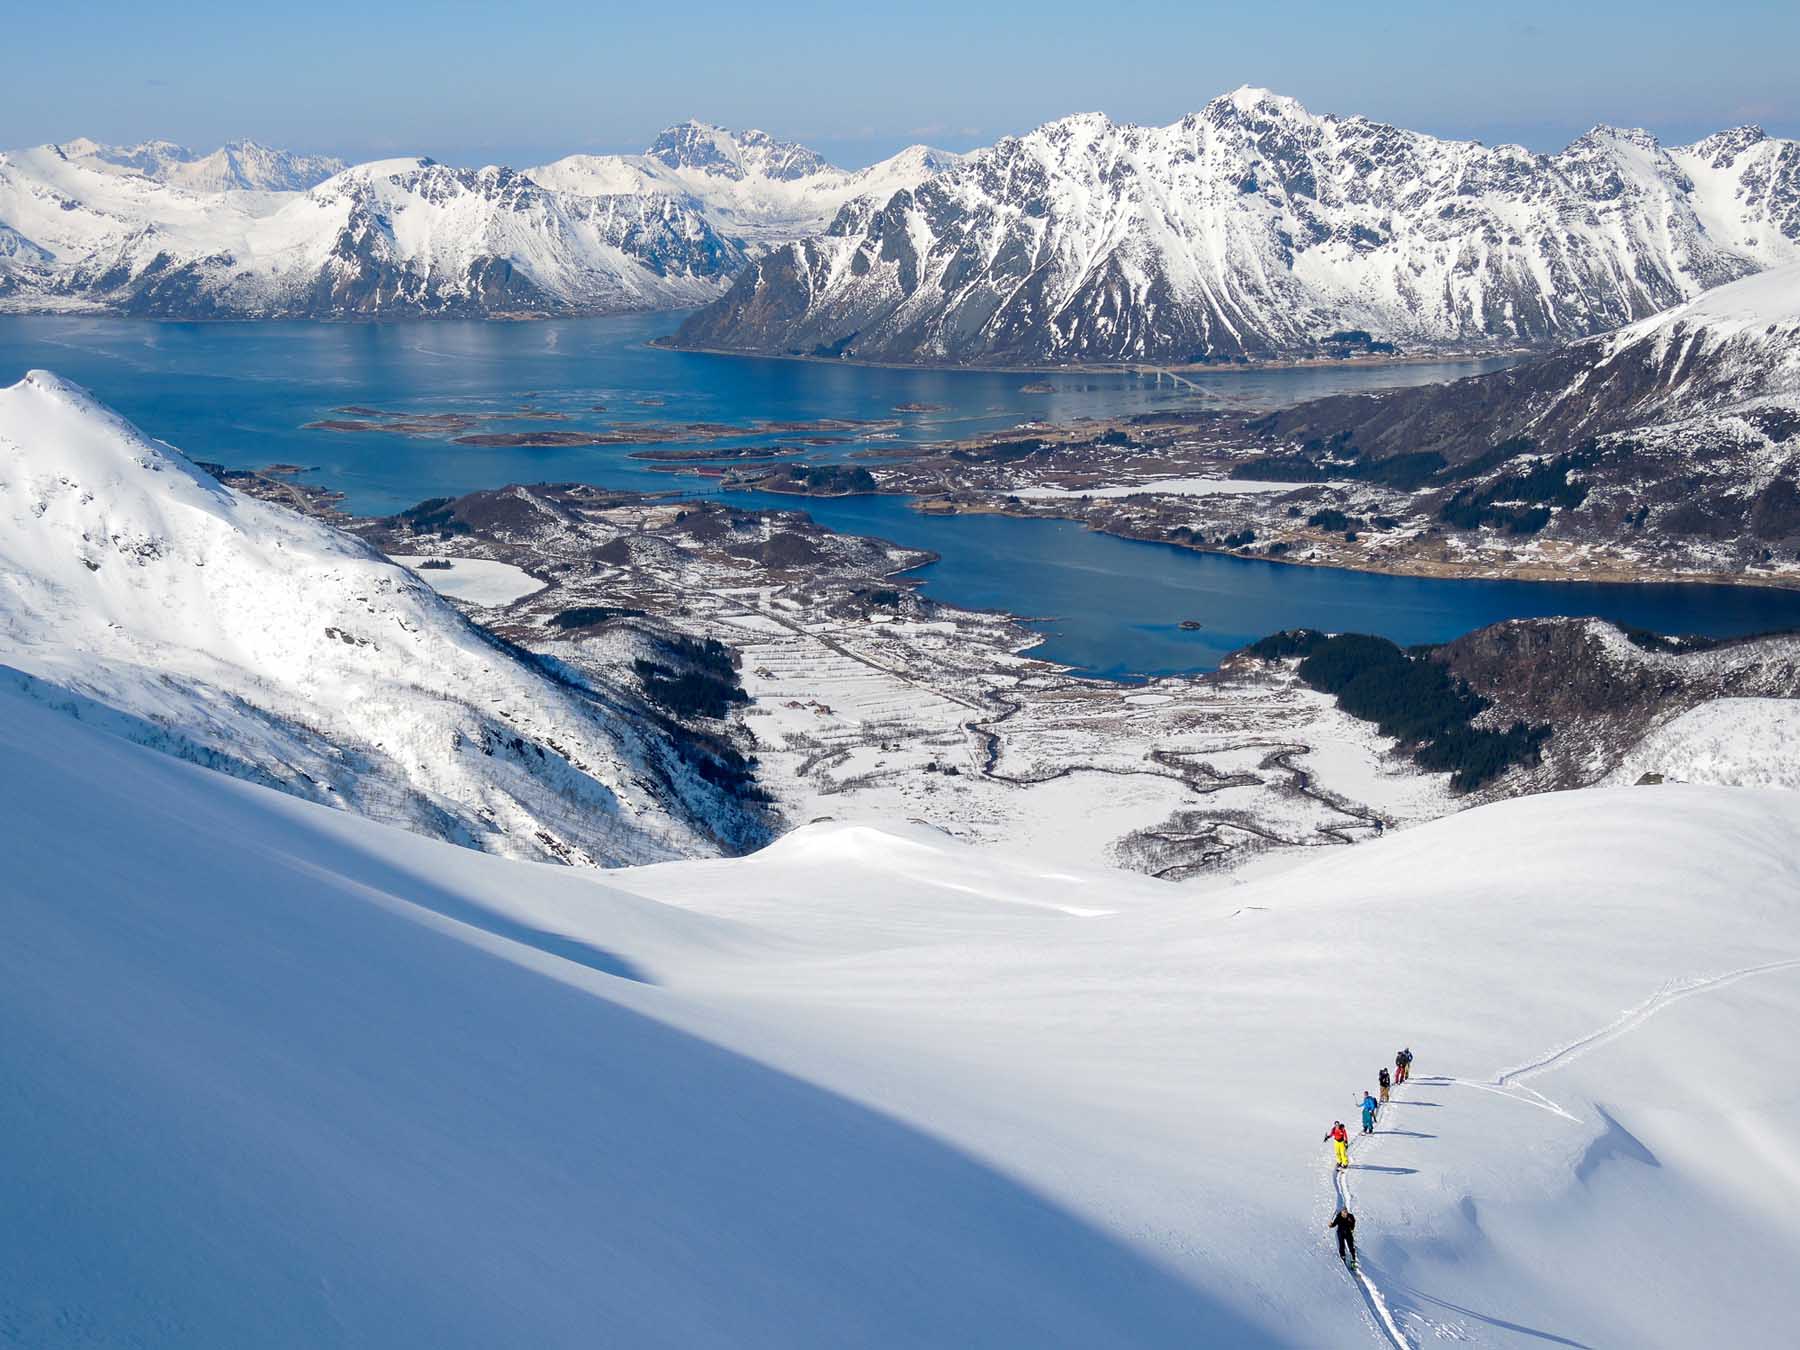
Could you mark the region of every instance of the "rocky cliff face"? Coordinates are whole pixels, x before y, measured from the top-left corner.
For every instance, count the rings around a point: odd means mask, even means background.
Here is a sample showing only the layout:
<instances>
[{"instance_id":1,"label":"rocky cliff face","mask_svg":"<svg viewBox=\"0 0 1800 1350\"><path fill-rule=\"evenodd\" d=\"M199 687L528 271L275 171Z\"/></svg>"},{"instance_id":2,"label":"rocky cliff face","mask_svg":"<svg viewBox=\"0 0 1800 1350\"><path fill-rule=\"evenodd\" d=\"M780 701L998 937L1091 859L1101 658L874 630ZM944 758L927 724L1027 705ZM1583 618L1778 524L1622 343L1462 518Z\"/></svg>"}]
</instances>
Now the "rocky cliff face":
<instances>
[{"instance_id":1,"label":"rocky cliff face","mask_svg":"<svg viewBox=\"0 0 1800 1350\"><path fill-rule=\"evenodd\" d=\"M1800 147L1746 127L1672 150L1642 132L1599 127L1555 156L1439 139L1354 117L1313 116L1293 100L1245 88L1166 128L1119 125L1096 113L1063 119L997 145L885 201L847 204L823 236L783 247L745 271L718 304L684 324L677 341L688 346L913 362L1207 361L1349 349L1502 346L1570 338L1613 328L1770 265L1800 258Z\"/></svg>"}]
</instances>

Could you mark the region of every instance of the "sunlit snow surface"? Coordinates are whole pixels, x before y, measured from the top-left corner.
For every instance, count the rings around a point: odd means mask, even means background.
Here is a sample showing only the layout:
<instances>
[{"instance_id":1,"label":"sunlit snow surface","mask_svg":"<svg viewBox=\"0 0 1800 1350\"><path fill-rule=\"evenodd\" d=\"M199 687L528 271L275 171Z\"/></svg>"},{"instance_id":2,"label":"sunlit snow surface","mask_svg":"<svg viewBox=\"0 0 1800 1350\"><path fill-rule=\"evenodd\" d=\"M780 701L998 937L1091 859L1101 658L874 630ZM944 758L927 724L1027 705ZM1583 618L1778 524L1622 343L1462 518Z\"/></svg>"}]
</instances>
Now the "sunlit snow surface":
<instances>
[{"instance_id":1,"label":"sunlit snow surface","mask_svg":"<svg viewBox=\"0 0 1800 1350\"><path fill-rule=\"evenodd\" d=\"M1634 783L1645 774L1659 774L1665 781L1800 790L1800 699L1721 698L1694 707L1651 731L1624 759L1610 780L1622 784Z\"/></svg>"},{"instance_id":2,"label":"sunlit snow surface","mask_svg":"<svg viewBox=\"0 0 1800 1350\"><path fill-rule=\"evenodd\" d=\"M1406 1344L1669 1346L1787 1344L1800 1196L1791 1029L1800 1010L1800 795L1690 787L1586 791L1485 807L1262 880L1207 893L966 849L920 828L808 827L750 860L679 863L600 876L477 855L185 765L0 692L0 804L9 860L0 882L1 1329L19 1345L1383 1345L1377 1296ZM1322 1135L1403 1043L1418 1063L1348 1176L1370 1292L1352 1286L1328 1245L1333 1182Z\"/></svg>"}]
</instances>

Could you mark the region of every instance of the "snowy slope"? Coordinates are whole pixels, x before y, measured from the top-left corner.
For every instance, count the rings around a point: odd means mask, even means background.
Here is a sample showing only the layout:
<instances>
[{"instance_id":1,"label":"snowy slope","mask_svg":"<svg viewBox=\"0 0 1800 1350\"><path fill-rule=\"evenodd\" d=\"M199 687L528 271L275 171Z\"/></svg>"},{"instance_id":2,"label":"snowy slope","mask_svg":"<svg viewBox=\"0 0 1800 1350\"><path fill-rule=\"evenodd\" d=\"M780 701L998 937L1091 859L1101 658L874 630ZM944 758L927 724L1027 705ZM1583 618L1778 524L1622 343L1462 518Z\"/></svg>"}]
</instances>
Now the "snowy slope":
<instances>
[{"instance_id":1,"label":"snowy slope","mask_svg":"<svg viewBox=\"0 0 1800 1350\"><path fill-rule=\"evenodd\" d=\"M606 876L475 856L149 754L0 692L0 816L10 827L0 894L0 1050L9 1166L0 1173L0 1327L21 1344L848 1345L1785 1345L1792 1335L1788 1276L1800 1261L1791 1030L1800 1002L1800 796L1717 789L1592 790L1480 808L1279 876L1211 893L979 854L926 832L815 826L746 861L681 863ZM1321 1133L1401 1043L1417 1051L1415 1073L1348 1174L1368 1284L1351 1284L1322 1231L1336 1196Z\"/></svg>"},{"instance_id":2,"label":"snowy slope","mask_svg":"<svg viewBox=\"0 0 1800 1350\"><path fill-rule=\"evenodd\" d=\"M697 201L712 229L756 252L822 232L845 203L865 199L884 201L898 191L914 187L957 162L962 157L918 144L857 172L835 168L805 146L777 141L758 130L736 132L691 120L664 131L642 155L575 155L527 171L533 179L555 190L575 195L658 194Z\"/></svg>"},{"instance_id":3,"label":"snowy slope","mask_svg":"<svg viewBox=\"0 0 1800 1350\"><path fill-rule=\"evenodd\" d=\"M1315 116L1291 99L1245 87L1166 128L1117 124L1097 113L1066 118L967 157L951 170L881 203L847 206L824 237L787 246L746 271L717 305L682 328L688 345L924 362L1111 359L1200 360L1316 351L1331 333L1359 332L1409 348L1539 342L1608 330L1760 268L1800 259L1800 147L1745 127L1672 151L1644 132L1598 127L1555 156L1435 138L1355 117Z\"/></svg>"},{"instance_id":4,"label":"snowy slope","mask_svg":"<svg viewBox=\"0 0 1800 1350\"><path fill-rule=\"evenodd\" d=\"M1624 785L1636 783L1644 774L1655 774L1670 782L1800 790L1800 699L1719 698L1691 708L1649 732L1625 757L1608 781Z\"/></svg>"},{"instance_id":5,"label":"snowy slope","mask_svg":"<svg viewBox=\"0 0 1800 1350\"><path fill-rule=\"evenodd\" d=\"M606 694L560 683L475 629L417 577L332 527L235 493L53 375L38 371L0 393L0 683L180 757L462 844L512 856L617 863L738 847L755 835L739 807L688 768L666 734Z\"/></svg>"},{"instance_id":6,"label":"snowy slope","mask_svg":"<svg viewBox=\"0 0 1800 1350\"><path fill-rule=\"evenodd\" d=\"M736 247L717 237L693 203L660 194L562 196L507 168L457 169L414 157L347 168L301 191L198 191L183 176L152 177L103 159L53 146L0 154L0 304L12 309L87 308L161 317L317 317L579 313L689 305L714 297L743 259Z\"/></svg>"}]
</instances>

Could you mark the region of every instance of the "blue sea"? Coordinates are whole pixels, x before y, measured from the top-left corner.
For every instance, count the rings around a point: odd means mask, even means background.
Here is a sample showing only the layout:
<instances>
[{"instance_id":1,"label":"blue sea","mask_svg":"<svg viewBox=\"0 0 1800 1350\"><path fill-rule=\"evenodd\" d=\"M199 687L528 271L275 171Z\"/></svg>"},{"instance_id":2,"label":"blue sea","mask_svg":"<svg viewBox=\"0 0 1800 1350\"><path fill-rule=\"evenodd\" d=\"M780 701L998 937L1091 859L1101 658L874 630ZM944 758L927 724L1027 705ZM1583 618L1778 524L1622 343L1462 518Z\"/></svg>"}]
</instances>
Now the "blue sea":
<instances>
[{"instance_id":1,"label":"blue sea","mask_svg":"<svg viewBox=\"0 0 1800 1350\"><path fill-rule=\"evenodd\" d=\"M349 406L402 414L459 413L486 418L479 431L592 430L615 425L899 420L889 431L754 431L706 444L793 444L815 433L842 438L805 452L821 463L850 453L1045 421L1205 406L1279 406L1328 393L1462 377L1499 362L1215 371L1198 376L1199 391L1126 375L921 371L679 353L648 345L680 320L668 314L538 323L424 322L379 325L158 323L70 317L0 317L0 384L41 366L81 383L147 431L197 458L243 468L299 464L303 480L337 488L355 513L388 513L424 499L516 482L581 481L634 490L710 490L706 480L658 472L629 445L546 449L465 447L442 438L305 429ZM956 604L1003 609L1031 618L1047 637L1040 654L1098 675L1122 677L1207 671L1229 650L1276 630L1300 626L1378 633L1404 643L1441 641L1506 617L1589 613L1664 632L1728 635L1800 625L1800 593L1747 587L1450 581L1284 566L1110 538L1065 521L922 516L897 497L806 500L727 494L734 503L806 509L824 524L938 552L942 560L920 573L928 593Z\"/></svg>"}]
</instances>

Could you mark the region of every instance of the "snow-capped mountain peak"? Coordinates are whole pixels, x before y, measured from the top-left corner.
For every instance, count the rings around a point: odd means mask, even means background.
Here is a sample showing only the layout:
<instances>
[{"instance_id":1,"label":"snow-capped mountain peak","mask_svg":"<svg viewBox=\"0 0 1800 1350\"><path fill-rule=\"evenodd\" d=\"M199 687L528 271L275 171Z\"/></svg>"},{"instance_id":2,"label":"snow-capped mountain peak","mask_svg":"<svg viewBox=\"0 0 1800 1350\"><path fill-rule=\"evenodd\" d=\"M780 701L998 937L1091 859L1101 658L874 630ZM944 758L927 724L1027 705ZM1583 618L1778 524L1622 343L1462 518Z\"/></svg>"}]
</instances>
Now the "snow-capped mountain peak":
<instances>
[{"instance_id":1,"label":"snow-capped mountain peak","mask_svg":"<svg viewBox=\"0 0 1800 1350\"><path fill-rule=\"evenodd\" d=\"M644 154L673 170L690 170L736 180L757 176L781 183L838 171L812 150L797 143L780 141L757 129L734 132L694 119L663 130Z\"/></svg>"},{"instance_id":2,"label":"snow-capped mountain peak","mask_svg":"<svg viewBox=\"0 0 1800 1350\"><path fill-rule=\"evenodd\" d=\"M1761 125L1747 124L1719 132L1705 138L1691 147L1691 152L1714 168L1726 168L1742 151L1770 139Z\"/></svg>"}]
</instances>

